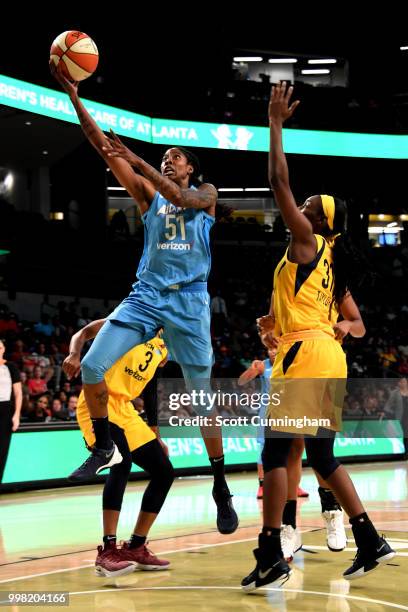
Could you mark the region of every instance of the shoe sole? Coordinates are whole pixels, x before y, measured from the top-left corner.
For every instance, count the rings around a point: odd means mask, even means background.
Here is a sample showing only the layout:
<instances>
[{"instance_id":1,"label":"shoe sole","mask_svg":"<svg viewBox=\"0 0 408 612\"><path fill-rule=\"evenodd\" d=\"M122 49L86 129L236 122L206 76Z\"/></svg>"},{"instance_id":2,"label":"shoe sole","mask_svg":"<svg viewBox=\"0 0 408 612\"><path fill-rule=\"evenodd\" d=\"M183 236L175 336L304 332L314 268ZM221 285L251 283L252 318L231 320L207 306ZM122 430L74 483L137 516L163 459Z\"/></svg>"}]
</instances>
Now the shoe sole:
<instances>
[{"instance_id":1,"label":"shoe sole","mask_svg":"<svg viewBox=\"0 0 408 612\"><path fill-rule=\"evenodd\" d=\"M329 551L334 552L340 552L346 549L348 547L346 546L342 548L333 548L328 545L328 543L327 542L327 547Z\"/></svg>"},{"instance_id":2,"label":"shoe sole","mask_svg":"<svg viewBox=\"0 0 408 612\"><path fill-rule=\"evenodd\" d=\"M170 565L170 563L164 566L162 565L146 565L138 563L137 562L136 567L136 568L143 571L161 571L169 569Z\"/></svg>"},{"instance_id":3,"label":"shoe sole","mask_svg":"<svg viewBox=\"0 0 408 612\"><path fill-rule=\"evenodd\" d=\"M127 575L134 572L135 570L135 565L131 565L127 567L120 570L114 571L110 571L106 569L101 566L95 566L95 574L99 577L106 577L110 578L113 577L117 577Z\"/></svg>"},{"instance_id":4,"label":"shoe sole","mask_svg":"<svg viewBox=\"0 0 408 612\"><path fill-rule=\"evenodd\" d=\"M364 571L364 568L360 568L358 571L353 574L349 575L343 575L344 579L349 580L354 580L362 577L367 575L378 568L378 565L385 563L392 559L396 554L395 550L383 556L376 559L376 565L368 571Z\"/></svg>"},{"instance_id":5,"label":"shoe sole","mask_svg":"<svg viewBox=\"0 0 408 612\"><path fill-rule=\"evenodd\" d=\"M237 529L239 525L239 520L236 525L233 528L226 530L227 529L221 530L219 526L217 524L217 529L219 533L225 535L234 533Z\"/></svg>"},{"instance_id":6,"label":"shoe sole","mask_svg":"<svg viewBox=\"0 0 408 612\"><path fill-rule=\"evenodd\" d=\"M220 533L224 535L230 534L234 533L237 529L239 525L239 520L237 514L236 516L236 523L231 528L222 530L219 525L217 520L217 528L219 532Z\"/></svg>"},{"instance_id":7,"label":"shoe sole","mask_svg":"<svg viewBox=\"0 0 408 612\"><path fill-rule=\"evenodd\" d=\"M287 581L292 573L291 569L287 574L285 574L272 582L265 584L266 585L257 586L255 581L247 585L241 585L242 590L247 593L253 591L257 589L261 589L266 587L281 586Z\"/></svg>"},{"instance_id":8,"label":"shoe sole","mask_svg":"<svg viewBox=\"0 0 408 612\"><path fill-rule=\"evenodd\" d=\"M384 563L388 562L390 560L395 557L396 553L395 551L391 551L385 555L376 559L377 563L381 564Z\"/></svg>"}]
</instances>

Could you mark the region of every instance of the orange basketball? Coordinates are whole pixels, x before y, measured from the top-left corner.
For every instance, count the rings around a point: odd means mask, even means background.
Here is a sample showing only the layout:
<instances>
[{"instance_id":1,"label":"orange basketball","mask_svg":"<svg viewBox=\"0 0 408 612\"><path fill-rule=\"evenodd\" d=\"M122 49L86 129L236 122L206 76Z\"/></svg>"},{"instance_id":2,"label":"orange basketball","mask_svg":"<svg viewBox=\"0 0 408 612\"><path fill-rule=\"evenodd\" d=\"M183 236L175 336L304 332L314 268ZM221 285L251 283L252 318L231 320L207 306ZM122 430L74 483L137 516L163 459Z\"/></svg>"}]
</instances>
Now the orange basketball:
<instances>
[{"instance_id":1,"label":"orange basketball","mask_svg":"<svg viewBox=\"0 0 408 612\"><path fill-rule=\"evenodd\" d=\"M98 64L99 56L98 50L95 43L87 34L77 31L66 31L59 35L53 42L51 46L50 53L51 59L54 63L69 80L74 81L81 81L89 77L96 69Z\"/></svg>"}]
</instances>

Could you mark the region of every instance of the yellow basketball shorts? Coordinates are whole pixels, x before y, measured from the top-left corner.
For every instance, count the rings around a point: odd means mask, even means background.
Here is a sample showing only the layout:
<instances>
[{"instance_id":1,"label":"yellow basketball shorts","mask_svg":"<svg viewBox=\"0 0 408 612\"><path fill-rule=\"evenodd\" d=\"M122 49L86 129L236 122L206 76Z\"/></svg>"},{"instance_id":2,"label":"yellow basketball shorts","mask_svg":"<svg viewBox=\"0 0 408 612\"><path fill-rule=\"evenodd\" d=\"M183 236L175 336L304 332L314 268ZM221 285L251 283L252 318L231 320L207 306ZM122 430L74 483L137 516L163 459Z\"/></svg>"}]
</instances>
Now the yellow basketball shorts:
<instances>
[{"instance_id":1,"label":"yellow basketball shorts","mask_svg":"<svg viewBox=\"0 0 408 612\"><path fill-rule=\"evenodd\" d=\"M129 447L130 453L147 443L156 438L155 434L141 418L131 402L109 395L108 404L108 416L109 422L113 423L123 430ZM77 407L77 420L86 442L89 447L95 445L95 437L90 416L83 392L81 392Z\"/></svg>"},{"instance_id":2,"label":"yellow basketball shorts","mask_svg":"<svg viewBox=\"0 0 408 612\"><path fill-rule=\"evenodd\" d=\"M313 338L301 332L297 334L288 334L282 337L272 371L271 386L271 399L267 413L270 423L270 428L276 431L314 435L321 429L340 431L342 427L342 411L346 386L347 374L346 357L339 342L327 334L316 334Z\"/></svg>"}]
</instances>

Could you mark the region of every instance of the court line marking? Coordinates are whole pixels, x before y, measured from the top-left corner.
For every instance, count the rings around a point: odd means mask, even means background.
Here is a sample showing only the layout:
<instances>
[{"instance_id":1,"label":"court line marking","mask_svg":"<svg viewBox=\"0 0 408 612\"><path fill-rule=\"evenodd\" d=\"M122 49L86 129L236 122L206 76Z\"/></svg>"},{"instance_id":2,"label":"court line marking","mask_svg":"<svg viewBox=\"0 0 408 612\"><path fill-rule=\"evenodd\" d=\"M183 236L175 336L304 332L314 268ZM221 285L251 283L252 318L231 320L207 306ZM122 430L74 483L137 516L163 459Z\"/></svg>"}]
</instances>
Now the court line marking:
<instances>
[{"instance_id":1,"label":"court line marking","mask_svg":"<svg viewBox=\"0 0 408 612\"><path fill-rule=\"evenodd\" d=\"M41 561L47 559L51 559L71 555L95 551L95 547L89 549L77 550L40 557L21 559L5 563L0 563L0 568L25 563L32 561ZM212 530L201 532L193 532L186 534L162 537L161 537L151 541L158 544L169 540L176 540L181 538L215 534L219 533L217 529L213 528ZM251 524L249 525L244 525L239 528L259 528L259 524ZM313 529L306 528L299 531L302 533L313 531Z\"/></svg>"},{"instance_id":2,"label":"court line marking","mask_svg":"<svg viewBox=\"0 0 408 612\"><path fill-rule=\"evenodd\" d=\"M28 575L4 580L0 580L0 584L34 578L53 574L79 570L82 569L92 567L94 563L66 568ZM198 550L202 548L221 546L231 544L255 541L256 537L242 539L222 542L211 544L202 544L185 548L159 552L157 554L161 554L165 555L172 554L179 552L187 552L191 550ZM327 550L326 546L310 545L309 544L305 546L317 550ZM345 551L353 552L357 548L346 548ZM400 556L408 556L408 553L396 553ZM302 533L307 532L302 530Z\"/></svg>"},{"instance_id":3,"label":"court line marking","mask_svg":"<svg viewBox=\"0 0 408 612\"><path fill-rule=\"evenodd\" d=\"M187 552L191 550L197 550L203 548L220 546L237 543L241 543L255 541L257 537L252 537L250 538L242 539L216 543L212 544L202 544L190 547L166 551L157 552L156 554L159 555L163 554L164 555L173 554L179 552ZM66 568L28 575L10 579L0 580L0 584L39 577L53 574L60 573L77 570L85 568L91 567L95 564L90 564L82 565L69 568Z\"/></svg>"},{"instance_id":4,"label":"court line marking","mask_svg":"<svg viewBox=\"0 0 408 612\"><path fill-rule=\"evenodd\" d=\"M305 552L310 549L313 550L321 550L326 551L328 550L327 546L310 544L306 544L300 548ZM353 547L347 547L342 550L336 551L336 554L340 552L346 553L355 552L358 550L355 546ZM408 552L402 552L403 549L398 549L396 545L396 555L401 556L408 556ZM391 546L397 542L390 539L388 541ZM406 546L403 548L407 548Z\"/></svg>"},{"instance_id":5,"label":"court line marking","mask_svg":"<svg viewBox=\"0 0 408 612\"><path fill-rule=\"evenodd\" d=\"M178 590L238 590L243 593L245 592L238 586L201 586L179 586L157 587L136 587L108 589L103 589L75 592L69 592L69 595L87 595L99 593L137 591L155 591ZM268 587L260 587L257 591L264 591L296 593L300 593L308 595L317 595L327 597L334 597L342 599L347 599L366 602L373 604L378 604L402 610L408 610L408 607L400 604L359 596L344 594L297 589Z\"/></svg>"}]
</instances>

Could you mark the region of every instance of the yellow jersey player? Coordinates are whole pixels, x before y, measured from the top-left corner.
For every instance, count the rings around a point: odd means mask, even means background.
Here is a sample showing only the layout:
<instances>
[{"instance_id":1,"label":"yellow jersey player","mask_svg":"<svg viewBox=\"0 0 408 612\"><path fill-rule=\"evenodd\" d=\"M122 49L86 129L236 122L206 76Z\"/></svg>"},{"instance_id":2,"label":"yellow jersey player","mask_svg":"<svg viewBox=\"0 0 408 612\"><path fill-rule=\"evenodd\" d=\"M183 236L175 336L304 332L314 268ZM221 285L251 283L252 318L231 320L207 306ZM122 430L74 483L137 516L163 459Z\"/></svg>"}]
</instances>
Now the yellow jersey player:
<instances>
[{"instance_id":1,"label":"yellow jersey player","mask_svg":"<svg viewBox=\"0 0 408 612\"><path fill-rule=\"evenodd\" d=\"M273 304L274 332L279 338L279 346L272 374L272 385L282 385L283 393L279 416L285 417L284 411L311 424L304 441L309 464L331 488L349 517L357 548L357 554L351 566L342 575L349 580L361 577L396 555L384 538L380 537L365 511L348 473L339 463L333 453L335 433L341 418L341 402L336 390L336 381L340 381L344 389L347 375L347 366L344 351L336 339L331 317L332 303L341 312L341 305L347 298L351 272L355 264L346 245L345 237L347 208L343 201L328 195L310 196L299 210L292 193L287 163L282 144L282 123L292 115L299 102L289 104L293 89L284 83L273 86L269 106L270 145L269 156L269 178L278 207L291 234L289 247L275 271ZM263 586L284 584L290 574L290 569L283 557L280 535L283 512L287 499L287 461L294 435L285 423L272 437L266 436L262 457L264 470L263 529L259 536L259 546L254 552L257 567L240 583L246 592ZM337 324L352 333L360 327L360 321L348 320ZM330 426L314 428L317 417L330 421ZM268 416L276 417L271 405Z\"/></svg>"},{"instance_id":2,"label":"yellow jersey player","mask_svg":"<svg viewBox=\"0 0 408 612\"><path fill-rule=\"evenodd\" d=\"M136 569L149 570L161 570L169 568L169 561L157 558L146 546L147 535L163 504L173 481L173 468L164 449L155 432L141 418L130 401L140 395L147 383L154 377L157 367L163 366L167 359L167 350L161 337L157 336L145 343L135 346L114 363L105 374L109 394L108 403L108 417L110 433L118 452L120 461L112 466L104 465L97 471L111 467L103 491L103 546L99 546L96 561L96 575L110 577L128 574ZM149 474L150 481L144 493L139 514L131 538L120 547L116 547L116 532L124 493L133 462ZM95 337L105 321L99 320L90 323L72 337L69 356L64 360L63 368L68 378L78 376L80 369L80 354L85 343ZM84 395L81 391L77 408L77 419L89 450L95 446L95 434ZM87 469L86 462L68 477L71 482L83 481L84 477L79 471Z\"/></svg>"}]
</instances>

